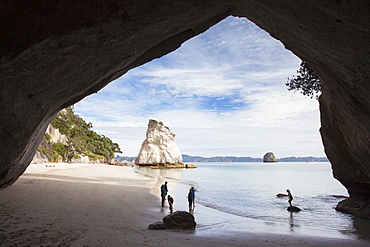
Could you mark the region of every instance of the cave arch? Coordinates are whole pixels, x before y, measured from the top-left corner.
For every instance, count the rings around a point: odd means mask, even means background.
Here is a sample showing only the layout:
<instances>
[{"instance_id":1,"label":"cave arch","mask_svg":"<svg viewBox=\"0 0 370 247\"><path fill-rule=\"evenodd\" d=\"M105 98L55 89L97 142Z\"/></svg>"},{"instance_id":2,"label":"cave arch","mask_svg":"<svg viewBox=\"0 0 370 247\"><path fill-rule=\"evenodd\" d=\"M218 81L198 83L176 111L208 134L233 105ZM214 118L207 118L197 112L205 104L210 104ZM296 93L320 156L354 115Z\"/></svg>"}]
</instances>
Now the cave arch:
<instances>
[{"instance_id":1,"label":"cave arch","mask_svg":"<svg viewBox=\"0 0 370 247\"><path fill-rule=\"evenodd\" d=\"M46 0L38 1L31 6L26 0L6 2L0 12L2 19L0 23L1 36L0 47L1 62L0 73L0 146L2 153L0 160L0 187L5 187L13 183L22 174L29 164L50 120L59 110L80 100L86 96L97 91L129 70L175 49L184 41L204 31L214 24L230 15L248 18L281 42L296 55L310 64L323 80L323 94L320 99L321 123L321 133L326 153L332 164L334 176L347 188L351 198L341 205L342 210L369 218L370 184L370 166L368 156L370 149L370 129L368 124L370 119L370 76L368 68L370 63L369 30L370 2L361 0L309 1L255 0L251 1L235 0L175 1L165 0L158 3L149 0L140 2L111 0L79 1L56 1L52 3ZM351 201L364 204L357 211L351 209Z\"/></svg>"}]
</instances>

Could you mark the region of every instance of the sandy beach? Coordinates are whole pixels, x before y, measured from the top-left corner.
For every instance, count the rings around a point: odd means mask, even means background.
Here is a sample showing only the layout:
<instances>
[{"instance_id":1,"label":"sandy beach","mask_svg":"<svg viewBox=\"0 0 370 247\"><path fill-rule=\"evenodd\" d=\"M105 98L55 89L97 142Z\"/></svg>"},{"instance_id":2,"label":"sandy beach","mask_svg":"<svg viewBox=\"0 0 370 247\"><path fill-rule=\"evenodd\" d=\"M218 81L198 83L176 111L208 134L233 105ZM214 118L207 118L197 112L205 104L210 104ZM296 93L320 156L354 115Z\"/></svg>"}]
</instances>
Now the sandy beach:
<instances>
[{"instance_id":1,"label":"sandy beach","mask_svg":"<svg viewBox=\"0 0 370 247\"><path fill-rule=\"evenodd\" d=\"M168 207L162 208L158 197L154 195L163 181L134 172L133 168L96 164L60 164L32 164L15 184L5 189L0 189L0 246L185 246L329 246L370 246L370 242L353 238L334 231L307 227L294 227L273 222L268 222L241 217L225 213L197 204L194 213L197 224L196 231L172 231L166 230L156 231L146 230L149 224L159 221L169 213ZM175 198L174 210L187 210L186 197L181 195L184 186L169 180L169 189Z\"/></svg>"}]
</instances>

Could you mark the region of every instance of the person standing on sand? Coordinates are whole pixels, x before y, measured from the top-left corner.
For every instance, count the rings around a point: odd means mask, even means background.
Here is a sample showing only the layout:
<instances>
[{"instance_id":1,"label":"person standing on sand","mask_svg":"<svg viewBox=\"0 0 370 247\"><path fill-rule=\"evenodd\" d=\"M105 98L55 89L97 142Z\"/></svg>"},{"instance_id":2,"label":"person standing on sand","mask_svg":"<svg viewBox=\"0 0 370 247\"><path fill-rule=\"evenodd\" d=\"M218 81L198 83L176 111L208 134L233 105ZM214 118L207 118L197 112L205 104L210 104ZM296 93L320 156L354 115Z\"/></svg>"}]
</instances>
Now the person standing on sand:
<instances>
[{"instance_id":1,"label":"person standing on sand","mask_svg":"<svg viewBox=\"0 0 370 247\"><path fill-rule=\"evenodd\" d=\"M169 205L170 213L173 213L173 205L174 201L173 196L172 198L169 194L167 198Z\"/></svg>"},{"instance_id":2,"label":"person standing on sand","mask_svg":"<svg viewBox=\"0 0 370 247\"><path fill-rule=\"evenodd\" d=\"M195 195L196 189L193 187L191 187L191 188L193 195L193 207L195 207Z\"/></svg>"},{"instance_id":3,"label":"person standing on sand","mask_svg":"<svg viewBox=\"0 0 370 247\"><path fill-rule=\"evenodd\" d=\"M166 199L167 192L168 190L167 191L167 186L166 184L162 184L161 187L161 194L162 202L161 200L162 204L162 207L164 207L164 203Z\"/></svg>"},{"instance_id":4,"label":"person standing on sand","mask_svg":"<svg viewBox=\"0 0 370 247\"><path fill-rule=\"evenodd\" d=\"M292 208L292 204L291 203L293 199L293 197L289 189L285 190L287 191L289 199L288 198L288 202Z\"/></svg>"},{"instance_id":5,"label":"person standing on sand","mask_svg":"<svg viewBox=\"0 0 370 247\"><path fill-rule=\"evenodd\" d=\"M164 185L166 192L167 194L168 192L167 183L169 182L165 181Z\"/></svg>"},{"instance_id":6,"label":"person standing on sand","mask_svg":"<svg viewBox=\"0 0 370 247\"><path fill-rule=\"evenodd\" d=\"M192 189L192 188L189 189L188 198L189 208L189 212L193 211L194 207L194 203L193 205L194 199L194 193Z\"/></svg>"}]
</instances>

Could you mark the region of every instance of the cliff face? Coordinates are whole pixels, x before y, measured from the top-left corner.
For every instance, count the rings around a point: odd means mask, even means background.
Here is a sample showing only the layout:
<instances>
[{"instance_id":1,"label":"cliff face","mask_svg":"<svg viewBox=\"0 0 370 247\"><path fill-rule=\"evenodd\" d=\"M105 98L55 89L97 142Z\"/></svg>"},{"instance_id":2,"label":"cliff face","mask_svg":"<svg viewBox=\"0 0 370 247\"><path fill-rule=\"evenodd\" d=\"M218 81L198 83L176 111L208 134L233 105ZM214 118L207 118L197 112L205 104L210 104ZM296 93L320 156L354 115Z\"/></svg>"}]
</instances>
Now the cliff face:
<instances>
[{"instance_id":1,"label":"cliff face","mask_svg":"<svg viewBox=\"0 0 370 247\"><path fill-rule=\"evenodd\" d=\"M45 153L40 150L39 149L43 149L47 148L47 149L51 150L52 148L45 136L40 145L38 150L32 160L31 163L42 163L49 162L50 154ZM46 131L46 134L49 135L50 139L49 141L52 143L59 143L66 144L68 139L67 140L67 136L60 133L59 129L55 128L50 124L49 124Z\"/></svg>"},{"instance_id":2,"label":"cliff face","mask_svg":"<svg viewBox=\"0 0 370 247\"><path fill-rule=\"evenodd\" d=\"M31 162L32 163L45 163L50 162L49 158L50 158L52 153L50 152L43 152L47 149L52 151L52 143L60 143L66 145L69 138L65 135L60 133L59 129L55 128L50 124L49 124L46 131L46 135L44 136L49 135L49 140L45 137L43 139L41 142L37 151ZM79 154L80 158L73 158L72 157L71 162L76 163L90 163L89 157Z\"/></svg>"},{"instance_id":3,"label":"cliff face","mask_svg":"<svg viewBox=\"0 0 370 247\"><path fill-rule=\"evenodd\" d=\"M146 138L143 143L134 164L143 165L149 165L166 166L173 165L182 167L184 166L180 149L177 146L175 142L175 134L171 132L169 128L151 119L148 124L148 128L146 134Z\"/></svg>"},{"instance_id":4,"label":"cliff face","mask_svg":"<svg viewBox=\"0 0 370 247\"><path fill-rule=\"evenodd\" d=\"M66 135L60 133L59 129L55 128L50 124L49 124L47 129L46 132L46 133L50 135L51 139L50 140L54 143L58 143L67 144L67 141L68 139Z\"/></svg>"},{"instance_id":5,"label":"cliff face","mask_svg":"<svg viewBox=\"0 0 370 247\"><path fill-rule=\"evenodd\" d=\"M16 1L3 1L0 13L2 20L0 24L0 149L2 153L0 160L0 187L5 187L15 182L30 163L50 121L60 110L97 91L129 70L177 49L183 42L203 32L216 23L230 15L248 18L275 38L281 41L287 49L309 64L322 79L323 92L320 100L321 122L321 134L327 156L332 164L334 176L347 188L351 198L359 198L370 206L370 126L370 76L369 72L370 34L369 26L370 2L365 0L335 1L300 0L296 1L276 0L215 0L193 1L184 0L140 1L103 0L85 1L35 1L20 0Z\"/></svg>"}]
</instances>

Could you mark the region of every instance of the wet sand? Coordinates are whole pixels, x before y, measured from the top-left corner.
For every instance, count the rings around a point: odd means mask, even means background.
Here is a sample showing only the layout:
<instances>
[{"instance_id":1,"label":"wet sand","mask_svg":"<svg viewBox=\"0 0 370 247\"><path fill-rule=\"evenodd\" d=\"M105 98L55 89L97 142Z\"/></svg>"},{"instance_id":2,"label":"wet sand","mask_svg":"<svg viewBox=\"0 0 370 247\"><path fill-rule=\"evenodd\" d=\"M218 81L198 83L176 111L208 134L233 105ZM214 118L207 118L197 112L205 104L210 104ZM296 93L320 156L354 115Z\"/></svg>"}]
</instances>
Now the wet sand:
<instances>
[{"instance_id":1,"label":"wet sand","mask_svg":"<svg viewBox=\"0 0 370 247\"><path fill-rule=\"evenodd\" d=\"M5 189L0 189L0 246L167 246L317 246L370 246L370 242L360 240L341 234L336 231L305 227L299 227L245 218L225 213L197 204L194 213L197 223L196 231L153 231L147 230L148 225L160 220L169 213L168 207L161 208L159 198L153 194L163 181L134 172L131 168L105 165L75 164L52 164L56 167L48 167L44 164L33 164L15 184ZM186 192L187 186L169 180L169 193L175 197L174 210L187 210Z\"/></svg>"}]
</instances>

